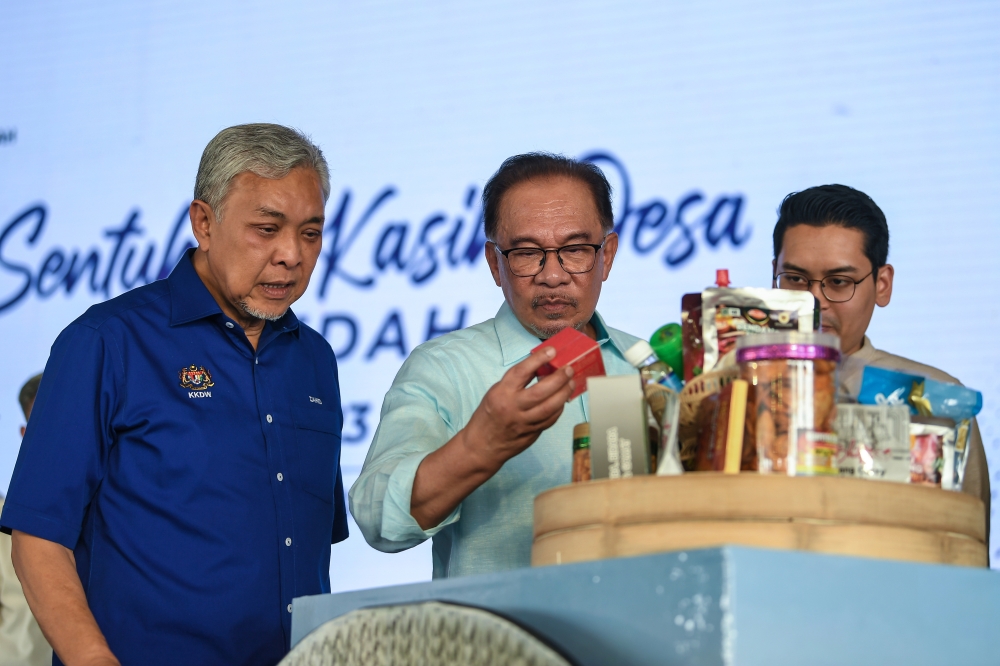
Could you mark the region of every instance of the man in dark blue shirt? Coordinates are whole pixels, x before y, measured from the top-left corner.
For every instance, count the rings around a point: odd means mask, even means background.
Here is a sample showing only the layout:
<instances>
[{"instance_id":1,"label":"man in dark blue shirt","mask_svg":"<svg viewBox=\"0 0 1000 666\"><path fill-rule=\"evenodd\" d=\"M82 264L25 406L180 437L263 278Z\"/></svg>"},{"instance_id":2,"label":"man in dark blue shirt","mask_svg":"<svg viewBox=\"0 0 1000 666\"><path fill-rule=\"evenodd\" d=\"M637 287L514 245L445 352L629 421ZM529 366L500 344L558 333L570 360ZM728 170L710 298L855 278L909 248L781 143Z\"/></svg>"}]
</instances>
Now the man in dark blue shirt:
<instances>
[{"instance_id":1,"label":"man in dark blue shirt","mask_svg":"<svg viewBox=\"0 0 1000 666\"><path fill-rule=\"evenodd\" d=\"M339 461L342 419L336 360L325 339L298 321L289 307L304 292L320 252L325 202L329 193L328 168L320 150L297 131L274 125L243 125L224 130L208 144L200 164L190 216L198 247L187 252L169 277L93 307L63 331L54 343L0 519L4 531L13 531L13 559L31 608L56 652L56 664L274 664L288 651L293 597L329 591L330 545L348 537Z\"/></svg>"}]
</instances>

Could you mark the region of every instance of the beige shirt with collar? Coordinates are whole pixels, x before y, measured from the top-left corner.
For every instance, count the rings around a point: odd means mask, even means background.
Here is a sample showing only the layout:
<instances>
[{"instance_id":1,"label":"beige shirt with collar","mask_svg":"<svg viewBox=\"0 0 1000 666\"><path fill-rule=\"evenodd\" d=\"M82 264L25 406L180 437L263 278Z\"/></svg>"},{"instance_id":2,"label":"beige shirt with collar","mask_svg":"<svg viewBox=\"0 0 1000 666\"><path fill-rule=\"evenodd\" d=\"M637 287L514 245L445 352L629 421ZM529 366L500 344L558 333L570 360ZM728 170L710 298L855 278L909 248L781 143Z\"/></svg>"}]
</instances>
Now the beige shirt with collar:
<instances>
[{"instance_id":1,"label":"beige shirt with collar","mask_svg":"<svg viewBox=\"0 0 1000 666\"><path fill-rule=\"evenodd\" d=\"M52 650L44 637L25 600L20 582L16 576L11 559L11 537L6 534L0 534L0 666L49 666L52 662ZM0 496L0 509L3 505L3 498Z\"/></svg>"},{"instance_id":2,"label":"beige shirt with collar","mask_svg":"<svg viewBox=\"0 0 1000 666\"><path fill-rule=\"evenodd\" d=\"M852 397L856 398L860 391L864 367L870 365L926 377L938 381L956 384L960 384L959 380L932 366L923 364L874 348L866 335L862 346L859 350L843 361L840 372L840 381L842 389ZM989 474L985 452L977 422L973 419L969 450L962 490L967 493L980 498L985 504L987 544L989 543L990 513L991 496Z\"/></svg>"}]
</instances>

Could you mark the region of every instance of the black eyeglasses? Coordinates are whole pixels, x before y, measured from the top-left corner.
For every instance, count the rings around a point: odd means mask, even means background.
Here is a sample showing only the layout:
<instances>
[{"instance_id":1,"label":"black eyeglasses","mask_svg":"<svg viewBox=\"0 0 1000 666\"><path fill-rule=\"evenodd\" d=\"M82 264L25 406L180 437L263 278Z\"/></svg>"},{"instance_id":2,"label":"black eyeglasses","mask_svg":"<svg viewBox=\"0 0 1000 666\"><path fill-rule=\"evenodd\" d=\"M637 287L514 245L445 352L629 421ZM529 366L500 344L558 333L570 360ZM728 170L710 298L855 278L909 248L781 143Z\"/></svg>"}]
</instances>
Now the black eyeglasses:
<instances>
[{"instance_id":1,"label":"black eyeglasses","mask_svg":"<svg viewBox=\"0 0 1000 666\"><path fill-rule=\"evenodd\" d=\"M856 286L874 274L874 270L856 281L851 276L839 275L830 275L820 280L813 280L799 273L787 272L779 273L773 277L777 288L801 291L808 291L813 283L819 283L823 295L828 301L837 303L850 301L855 294Z\"/></svg>"},{"instance_id":2,"label":"black eyeglasses","mask_svg":"<svg viewBox=\"0 0 1000 666\"><path fill-rule=\"evenodd\" d=\"M520 277L531 277L540 273L544 266L548 253L556 253L560 265L565 272L572 274L587 273L593 269L596 263L597 251L603 247L603 242L599 244L573 244L554 249L528 248L514 248L506 250L501 250L496 246L497 251L506 258L509 268L514 275Z\"/></svg>"}]
</instances>

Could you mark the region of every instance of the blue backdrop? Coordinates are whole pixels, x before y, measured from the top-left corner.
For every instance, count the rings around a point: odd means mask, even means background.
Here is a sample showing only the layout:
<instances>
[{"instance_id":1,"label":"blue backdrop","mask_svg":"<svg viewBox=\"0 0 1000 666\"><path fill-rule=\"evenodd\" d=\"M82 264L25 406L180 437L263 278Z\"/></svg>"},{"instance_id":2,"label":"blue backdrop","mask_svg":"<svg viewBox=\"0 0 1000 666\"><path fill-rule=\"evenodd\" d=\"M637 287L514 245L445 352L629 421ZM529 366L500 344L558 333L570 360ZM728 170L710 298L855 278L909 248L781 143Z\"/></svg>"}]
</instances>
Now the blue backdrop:
<instances>
[{"instance_id":1,"label":"blue backdrop","mask_svg":"<svg viewBox=\"0 0 1000 666\"><path fill-rule=\"evenodd\" d=\"M0 9L0 338L4 350L0 391L0 491L7 487L19 444L17 391L23 381L43 367L54 336L89 305L166 274L190 239L185 216L201 151L218 129L241 122L271 121L300 127L322 146L333 168L324 254L296 312L328 338L339 356L345 405L344 472L349 485L358 475L387 385L409 350L430 336L492 317L502 300L482 258L479 189L506 156L539 148L597 160L612 181L623 248L599 305L610 324L645 337L662 323L678 320L680 294L709 284L717 267L728 267L735 285L769 285L774 210L786 193L820 183L843 182L868 192L888 214L897 279L892 304L876 313L870 333L876 346L941 367L985 394L980 421L995 483L1000 483L1000 354L988 332L1000 324L1000 310L989 295L998 276L996 184L1000 174L1000 6L990 2L717 2L690 4L654 2L214 3L176 1L6 4ZM394 556L372 552L352 525L352 539L334 548L332 575L334 590L426 579L431 569L427 546Z\"/></svg>"}]
</instances>

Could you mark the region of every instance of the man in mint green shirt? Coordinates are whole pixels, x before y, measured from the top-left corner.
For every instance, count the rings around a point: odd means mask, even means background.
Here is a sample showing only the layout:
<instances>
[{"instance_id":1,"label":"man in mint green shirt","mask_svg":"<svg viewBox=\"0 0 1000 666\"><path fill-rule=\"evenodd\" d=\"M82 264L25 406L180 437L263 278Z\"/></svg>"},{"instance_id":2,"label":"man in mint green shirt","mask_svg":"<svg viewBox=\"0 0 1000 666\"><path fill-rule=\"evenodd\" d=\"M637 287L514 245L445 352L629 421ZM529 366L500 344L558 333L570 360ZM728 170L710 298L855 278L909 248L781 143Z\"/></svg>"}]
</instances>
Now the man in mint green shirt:
<instances>
[{"instance_id":1,"label":"man in mint green shirt","mask_svg":"<svg viewBox=\"0 0 1000 666\"><path fill-rule=\"evenodd\" d=\"M614 230L609 184L596 166L553 155L534 153L508 158L483 190L487 262L506 300L494 319L437 338L415 348L398 373L383 403L380 423L359 478L350 491L350 510L369 544L384 552L399 552L433 537L433 574L435 578L500 571L530 565L534 498L543 490L570 482L572 426L589 419L586 393L567 403L575 385L569 368L533 382L536 370L552 357L549 349L530 354L539 343L571 325L599 342L607 375L637 373L623 356L637 338L606 326L596 309L601 287L609 275L619 242Z\"/></svg>"}]
</instances>

